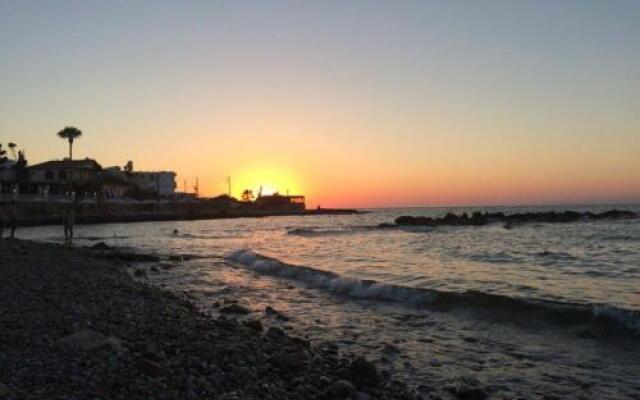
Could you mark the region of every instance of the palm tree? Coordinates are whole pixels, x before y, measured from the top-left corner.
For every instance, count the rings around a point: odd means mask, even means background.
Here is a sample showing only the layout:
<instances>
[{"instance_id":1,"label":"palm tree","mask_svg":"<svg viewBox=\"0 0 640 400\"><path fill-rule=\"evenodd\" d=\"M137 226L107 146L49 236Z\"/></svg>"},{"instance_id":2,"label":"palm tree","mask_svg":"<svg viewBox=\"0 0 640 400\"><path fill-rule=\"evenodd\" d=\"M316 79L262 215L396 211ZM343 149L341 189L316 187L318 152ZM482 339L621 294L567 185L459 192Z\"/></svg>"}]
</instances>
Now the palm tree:
<instances>
[{"instance_id":1,"label":"palm tree","mask_svg":"<svg viewBox=\"0 0 640 400\"><path fill-rule=\"evenodd\" d=\"M255 197L251 189L246 189L242 192L241 197L241 201L246 202L251 202Z\"/></svg>"},{"instance_id":2,"label":"palm tree","mask_svg":"<svg viewBox=\"0 0 640 400\"><path fill-rule=\"evenodd\" d=\"M129 160L124 167L124 170L127 175L131 175L133 173L134 167L133 162L130 160Z\"/></svg>"},{"instance_id":3,"label":"palm tree","mask_svg":"<svg viewBox=\"0 0 640 400\"><path fill-rule=\"evenodd\" d=\"M80 137L83 133L78 129L74 127L65 127L65 128L58 132L57 134L60 138L67 139L69 143L69 158L71 161L72 157L72 148L75 137L76 138Z\"/></svg>"}]
</instances>

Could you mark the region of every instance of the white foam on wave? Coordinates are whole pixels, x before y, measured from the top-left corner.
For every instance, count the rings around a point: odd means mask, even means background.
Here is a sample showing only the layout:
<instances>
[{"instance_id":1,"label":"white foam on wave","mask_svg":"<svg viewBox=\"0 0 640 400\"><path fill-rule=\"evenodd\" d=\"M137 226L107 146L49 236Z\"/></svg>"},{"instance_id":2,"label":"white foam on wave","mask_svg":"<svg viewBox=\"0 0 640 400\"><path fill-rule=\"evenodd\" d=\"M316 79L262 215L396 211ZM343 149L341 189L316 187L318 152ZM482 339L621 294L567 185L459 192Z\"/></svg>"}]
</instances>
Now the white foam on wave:
<instances>
[{"instance_id":1,"label":"white foam on wave","mask_svg":"<svg viewBox=\"0 0 640 400\"><path fill-rule=\"evenodd\" d=\"M423 290L409 288L344 277L332 272L319 270L304 266L297 266L288 264L275 259L264 256L249 250L238 250L228 255L227 259L234 261L258 273L295 280L304 284L309 287L326 290L332 293L348 296L359 299L370 299L384 301L404 303L412 305L424 304L433 301L436 295Z\"/></svg>"},{"instance_id":2,"label":"white foam on wave","mask_svg":"<svg viewBox=\"0 0 640 400\"><path fill-rule=\"evenodd\" d=\"M336 294L348 296L352 298L399 303L413 306L445 304L456 306L487 308L492 307L521 310L521 306L538 308L545 311L544 316L552 311L580 315L586 313L587 318L583 319L583 323L590 323L594 317L611 321L634 334L640 334L640 315L638 311L622 309L609 305L597 305L587 308L570 304L556 304L549 302L531 302L523 299L513 298L479 292L469 291L462 293L444 293L433 290L407 287L381 283L369 280L361 280L342 276L330 271L318 270L310 267L291 265L276 259L261 255L251 250L244 249L230 253L226 258L260 274L274 276L294 280L312 288L324 290ZM522 315L522 311L518 311L516 315ZM590 312L593 317L588 317Z\"/></svg>"}]
</instances>

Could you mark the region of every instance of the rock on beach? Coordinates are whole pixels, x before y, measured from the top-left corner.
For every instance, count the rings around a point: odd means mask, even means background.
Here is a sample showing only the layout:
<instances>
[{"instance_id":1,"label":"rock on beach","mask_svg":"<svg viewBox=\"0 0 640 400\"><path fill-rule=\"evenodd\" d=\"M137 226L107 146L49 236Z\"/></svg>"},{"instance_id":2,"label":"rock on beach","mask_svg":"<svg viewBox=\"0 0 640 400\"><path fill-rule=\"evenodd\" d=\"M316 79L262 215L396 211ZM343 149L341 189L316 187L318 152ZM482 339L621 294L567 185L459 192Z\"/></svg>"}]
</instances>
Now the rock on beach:
<instances>
[{"instance_id":1,"label":"rock on beach","mask_svg":"<svg viewBox=\"0 0 640 400\"><path fill-rule=\"evenodd\" d=\"M83 352L88 352L98 350L102 348L109 347L117 351L121 351L123 347L120 339L113 337L109 337L93 331L89 329L85 329L59 339L57 345L65 349Z\"/></svg>"}]
</instances>

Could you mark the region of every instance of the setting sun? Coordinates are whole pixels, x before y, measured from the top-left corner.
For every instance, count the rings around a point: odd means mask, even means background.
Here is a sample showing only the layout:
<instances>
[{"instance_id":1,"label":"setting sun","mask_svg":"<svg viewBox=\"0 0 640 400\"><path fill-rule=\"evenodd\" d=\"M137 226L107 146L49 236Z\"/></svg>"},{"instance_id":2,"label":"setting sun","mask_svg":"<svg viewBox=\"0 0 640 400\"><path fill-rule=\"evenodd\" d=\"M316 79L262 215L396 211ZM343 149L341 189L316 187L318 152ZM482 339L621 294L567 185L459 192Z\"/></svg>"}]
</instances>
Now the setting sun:
<instances>
[{"instance_id":1,"label":"setting sun","mask_svg":"<svg viewBox=\"0 0 640 400\"><path fill-rule=\"evenodd\" d=\"M278 166L262 165L254 165L241 169L236 176L231 176L231 191L233 196L240 198L242 192L247 189L251 190L256 197L260 192L264 195L269 195L277 192L281 194L301 194L305 192L305 188L298 182L302 181L291 171Z\"/></svg>"}]
</instances>

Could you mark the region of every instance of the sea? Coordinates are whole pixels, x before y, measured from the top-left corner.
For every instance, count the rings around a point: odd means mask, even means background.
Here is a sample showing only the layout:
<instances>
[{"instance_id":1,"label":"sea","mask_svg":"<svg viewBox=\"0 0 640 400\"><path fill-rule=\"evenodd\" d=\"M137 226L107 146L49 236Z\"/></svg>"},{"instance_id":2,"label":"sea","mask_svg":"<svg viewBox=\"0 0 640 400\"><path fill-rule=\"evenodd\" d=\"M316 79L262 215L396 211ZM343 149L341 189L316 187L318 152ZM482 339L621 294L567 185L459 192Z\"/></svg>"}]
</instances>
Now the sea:
<instances>
[{"instance_id":1,"label":"sea","mask_svg":"<svg viewBox=\"0 0 640 400\"><path fill-rule=\"evenodd\" d=\"M599 212L617 208L640 213L640 205L601 205L597 206L491 207L378 209L352 215L288 216L191 221L88 225L76 226L76 245L92 245L99 242L163 256L165 261L151 265L144 280L190 298L205 312L215 316L225 304L236 302L254 311L252 315L238 318L262 318L266 326L278 326L321 347L333 348L343 354L362 354L396 379L405 381L426 395L432 392L449 399L447 389L460 384L481 387L495 399L640 399L640 219L581 221L570 223L529 223L507 227L497 223L479 227L386 227L401 215L440 217L449 212L500 211L505 213L573 210ZM19 229L19 238L61 243L62 227L49 226ZM278 311L265 313L266 306Z\"/></svg>"}]
</instances>

